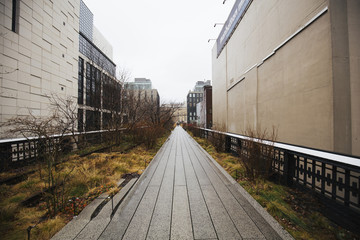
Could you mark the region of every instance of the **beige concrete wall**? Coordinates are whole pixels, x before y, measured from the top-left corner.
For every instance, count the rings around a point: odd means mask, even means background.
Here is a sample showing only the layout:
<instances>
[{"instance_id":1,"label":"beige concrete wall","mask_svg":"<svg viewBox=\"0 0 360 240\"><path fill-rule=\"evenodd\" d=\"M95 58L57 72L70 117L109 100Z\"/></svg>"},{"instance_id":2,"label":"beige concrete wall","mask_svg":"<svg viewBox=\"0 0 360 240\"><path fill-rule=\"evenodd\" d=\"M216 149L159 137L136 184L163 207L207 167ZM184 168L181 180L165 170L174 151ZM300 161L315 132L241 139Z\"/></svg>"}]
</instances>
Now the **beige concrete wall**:
<instances>
[{"instance_id":1,"label":"beige concrete wall","mask_svg":"<svg viewBox=\"0 0 360 240\"><path fill-rule=\"evenodd\" d=\"M352 153L355 155L360 156L360 92L360 33L360 1L356 0L347 0L348 22L348 39L349 43L350 75L351 102L351 115L352 137Z\"/></svg>"},{"instance_id":2,"label":"beige concrete wall","mask_svg":"<svg viewBox=\"0 0 360 240\"><path fill-rule=\"evenodd\" d=\"M213 93L212 91L213 97L213 128L221 130L226 129L227 115L227 97L226 84L223 83L227 80L226 71L226 53L223 54L216 58L216 47L214 47L212 53L212 76L215 81L213 81Z\"/></svg>"},{"instance_id":3,"label":"beige concrete wall","mask_svg":"<svg viewBox=\"0 0 360 240\"><path fill-rule=\"evenodd\" d=\"M331 41L330 35L329 14L325 13L305 30L295 37L258 68L258 110L259 114L258 119L258 124L264 128L271 129L273 125L278 129L278 135L279 141L328 150L332 150L333 146L333 121L332 84Z\"/></svg>"},{"instance_id":4,"label":"beige concrete wall","mask_svg":"<svg viewBox=\"0 0 360 240\"><path fill-rule=\"evenodd\" d=\"M349 0L347 4L337 0L302 1L270 0L253 2L220 56L216 59L216 46L213 50L213 98L214 124L226 122L228 132L243 133L247 127L258 128L278 128L278 141L351 154L359 155L360 113L360 89L359 64L360 48L358 43L360 39L360 12L359 1ZM295 34L288 42L283 41ZM304 26L308 26L299 32Z\"/></svg>"},{"instance_id":5,"label":"beige concrete wall","mask_svg":"<svg viewBox=\"0 0 360 240\"><path fill-rule=\"evenodd\" d=\"M348 153L352 153L351 132L351 105L350 82L349 50L349 46L347 16L347 1L339 0L330 0L329 4L331 24L332 57L332 63L333 73L332 77L333 87L333 106L334 112L333 116L334 122L334 143L333 150L337 152Z\"/></svg>"},{"instance_id":6,"label":"beige concrete wall","mask_svg":"<svg viewBox=\"0 0 360 240\"><path fill-rule=\"evenodd\" d=\"M228 63L227 70L228 77L227 82L228 86L246 71L253 66L257 64L269 54L286 39L312 18L326 5L327 0L268 0L266 1L253 1L248 10L235 31L227 45L227 56L226 58Z\"/></svg>"},{"instance_id":7,"label":"beige concrete wall","mask_svg":"<svg viewBox=\"0 0 360 240\"><path fill-rule=\"evenodd\" d=\"M5 0L0 2L0 55L1 59L0 78L0 110L1 116L0 122L3 122L12 117L18 115L27 115L29 110L36 115L44 115L48 114L49 106L49 102L46 96L55 93L59 95L69 95L77 97L78 46L79 17L79 0L65 1L51 1L41 0L37 1L25 0L19 1L19 26L17 34L11 31L12 0ZM0 137L3 137L4 129L0 129Z\"/></svg>"}]
</instances>

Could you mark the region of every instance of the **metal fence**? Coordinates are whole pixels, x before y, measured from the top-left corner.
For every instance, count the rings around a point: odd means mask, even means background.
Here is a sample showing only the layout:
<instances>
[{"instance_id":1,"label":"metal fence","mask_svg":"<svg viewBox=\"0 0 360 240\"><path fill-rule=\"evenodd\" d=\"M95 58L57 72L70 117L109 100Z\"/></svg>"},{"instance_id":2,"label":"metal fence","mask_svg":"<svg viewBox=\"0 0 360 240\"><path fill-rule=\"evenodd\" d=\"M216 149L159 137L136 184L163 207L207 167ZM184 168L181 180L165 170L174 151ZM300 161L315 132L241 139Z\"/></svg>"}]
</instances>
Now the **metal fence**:
<instances>
[{"instance_id":1,"label":"metal fence","mask_svg":"<svg viewBox=\"0 0 360 240\"><path fill-rule=\"evenodd\" d=\"M39 150L41 147L41 141L37 138L15 138L13 139L8 139L0 140L0 172L3 171L28 165L30 165L37 160L38 160ZM105 130L96 131L77 133L74 134L77 140L77 144L74 143L73 138L74 136L68 133L67 136L61 136L61 144L60 148L63 153L69 152L74 150L78 147L82 147L91 144L99 144L110 138L112 132ZM53 141L60 141L60 136L53 136ZM46 147L51 150L51 145Z\"/></svg>"},{"instance_id":2,"label":"metal fence","mask_svg":"<svg viewBox=\"0 0 360 240\"><path fill-rule=\"evenodd\" d=\"M359 220L360 206L360 158L352 156L348 156L319 150L312 149L281 143L266 141L262 141L241 135L220 132L201 128L198 133L201 138L215 138L221 136L224 138L224 151L233 153L237 155L247 151L247 146L249 141L257 141L264 146L272 146L274 153L272 156L272 170L278 173L285 184L289 186L293 186L302 187L315 192L320 196L331 202L351 210Z\"/></svg>"}]
</instances>

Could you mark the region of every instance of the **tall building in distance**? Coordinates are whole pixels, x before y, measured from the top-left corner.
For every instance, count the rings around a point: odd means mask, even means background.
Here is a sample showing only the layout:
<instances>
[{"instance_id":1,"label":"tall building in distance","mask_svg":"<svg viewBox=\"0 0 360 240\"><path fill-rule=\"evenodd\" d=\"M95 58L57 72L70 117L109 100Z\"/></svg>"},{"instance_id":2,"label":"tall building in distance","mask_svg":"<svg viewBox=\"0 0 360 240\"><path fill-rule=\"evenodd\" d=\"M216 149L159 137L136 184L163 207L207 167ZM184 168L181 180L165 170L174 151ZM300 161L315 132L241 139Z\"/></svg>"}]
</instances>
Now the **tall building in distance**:
<instances>
[{"instance_id":1,"label":"tall building in distance","mask_svg":"<svg viewBox=\"0 0 360 240\"><path fill-rule=\"evenodd\" d=\"M211 129L212 127L212 86L206 84L203 88L203 100L196 105L197 116L198 116L197 122L200 127L205 127L203 128Z\"/></svg>"},{"instance_id":2,"label":"tall building in distance","mask_svg":"<svg viewBox=\"0 0 360 240\"><path fill-rule=\"evenodd\" d=\"M208 80L204 81L197 81L195 86L193 90L195 92L203 92L204 85L205 86L211 86L211 80Z\"/></svg>"},{"instance_id":3,"label":"tall building in distance","mask_svg":"<svg viewBox=\"0 0 360 240\"><path fill-rule=\"evenodd\" d=\"M150 110L155 113L155 115L159 116L160 104L160 98L159 94L157 90L152 88L152 83L150 79L142 78L135 78L133 82L126 82L124 88L125 100L128 104L128 106L124 106L126 110L125 111L125 122L134 121L132 118L138 115L137 111L141 111Z\"/></svg>"},{"instance_id":4,"label":"tall building in distance","mask_svg":"<svg viewBox=\"0 0 360 240\"><path fill-rule=\"evenodd\" d=\"M78 105L78 130L82 131L89 130L97 130L102 128L113 111L120 106L119 102L121 85L115 78L116 66L112 60L112 47L108 42L93 25L93 14L82 0L70 1L48 1L44 0L32 1L5 0L0 2L0 19L2 19L0 27L0 53L1 61L0 76L1 80L0 91L0 122L2 123L15 116L28 116L30 113L35 116L48 116L50 112L50 96L55 95L61 98L71 97ZM4 133L6 129L1 128L0 137L5 138Z\"/></svg>"},{"instance_id":5,"label":"tall building in distance","mask_svg":"<svg viewBox=\"0 0 360 240\"><path fill-rule=\"evenodd\" d=\"M187 121L187 112L186 103L184 102L185 103L181 103L176 110L174 114L174 118L173 116L174 122L179 123L186 123Z\"/></svg>"},{"instance_id":6,"label":"tall building in distance","mask_svg":"<svg viewBox=\"0 0 360 240\"><path fill-rule=\"evenodd\" d=\"M360 64L360 6L359 1L316 0L312 1L269 0L265 1L237 0L218 38L212 52L212 70L213 92L213 119L215 128L225 126L227 132L243 134L247 128L269 130L274 126L278 131L278 141L313 148L360 156Z\"/></svg>"},{"instance_id":7,"label":"tall building in distance","mask_svg":"<svg viewBox=\"0 0 360 240\"><path fill-rule=\"evenodd\" d=\"M135 77L134 82L128 82L126 83L127 89L136 90L148 90L152 89L152 83L150 79L142 78L136 78Z\"/></svg>"},{"instance_id":8,"label":"tall building in distance","mask_svg":"<svg viewBox=\"0 0 360 240\"><path fill-rule=\"evenodd\" d=\"M205 81L197 81L193 91L189 91L189 92L187 95L187 123L197 123L198 116L197 113L196 108L196 104L202 101L203 99L203 87L209 85L211 85L211 81L209 80Z\"/></svg>"}]
</instances>

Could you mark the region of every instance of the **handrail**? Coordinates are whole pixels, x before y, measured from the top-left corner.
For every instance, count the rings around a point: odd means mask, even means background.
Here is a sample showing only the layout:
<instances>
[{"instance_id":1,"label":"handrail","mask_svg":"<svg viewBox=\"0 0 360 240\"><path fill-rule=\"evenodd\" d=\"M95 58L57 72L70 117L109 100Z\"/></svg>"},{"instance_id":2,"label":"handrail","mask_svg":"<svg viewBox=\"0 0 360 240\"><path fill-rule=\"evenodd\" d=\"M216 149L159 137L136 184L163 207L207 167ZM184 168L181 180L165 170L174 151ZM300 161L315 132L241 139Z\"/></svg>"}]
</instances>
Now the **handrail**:
<instances>
[{"instance_id":1,"label":"handrail","mask_svg":"<svg viewBox=\"0 0 360 240\"><path fill-rule=\"evenodd\" d=\"M52 138L54 137L71 136L85 135L88 134L99 133L115 131L115 129L110 129L112 130L100 130L84 132L80 132L68 133L62 135L60 134L51 135L50 137ZM25 138L18 138L4 139L0 139L0 144L4 143L8 143L21 141L34 140L38 139L40 137L27 137L29 138L23 137ZM122 129L117 129L121 131L122 131L126 129L127 128L120 128Z\"/></svg>"},{"instance_id":2,"label":"handrail","mask_svg":"<svg viewBox=\"0 0 360 240\"><path fill-rule=\"evenodd\" d=\"M267 145L271 145L278 148L282 148L282 149L300 153L303 154L321 158L337 162L339 162L351 165L358 167L360 167L360 157L352 156L348 156L343 154L330 152L321 150L308 148L284 143L277 142L273 142L268 140L262 140L254 138L251 138L247 136L237 134L222 132L214 130L203 128L199 128L206 131L214 132L226 135L232 137L240 138L240 139L256 141L262 141L260 142Z\"/></svg>"}]
</instances>

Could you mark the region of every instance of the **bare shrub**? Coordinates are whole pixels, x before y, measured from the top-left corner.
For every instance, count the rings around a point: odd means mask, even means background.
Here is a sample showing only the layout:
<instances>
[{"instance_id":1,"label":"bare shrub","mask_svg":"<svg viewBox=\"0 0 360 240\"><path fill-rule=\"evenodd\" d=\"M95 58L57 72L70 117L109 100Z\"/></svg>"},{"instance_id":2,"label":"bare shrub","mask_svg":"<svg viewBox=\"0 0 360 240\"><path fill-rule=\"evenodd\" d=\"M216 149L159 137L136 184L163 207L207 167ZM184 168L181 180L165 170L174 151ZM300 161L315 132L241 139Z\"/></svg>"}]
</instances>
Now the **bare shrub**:
<instances>
[{"instance_id":1,"label":"bare shrub","mask_svg":"<svg viewBox=\"0 0 360 240\"><path fill-rule=\"evenodd\" d=\"M193 135L193 136L197 137L201 137L200 129L194 124L190 124L192 123L184 125L185 130L190 131Z\"/></svg>"},{"instance_id":2,"label":"bare shrub","mask_svg":"<svg viewBox=\"0 0 360 240\"><path fill-rule=\"evenodd\" d=\"M248 136L248 140L244 140L241 147L238 148L239 160L240 164L245 168L245 174L247 178L251 181L260 178L267 179L273 174L272 169L273 162L274 156L274 143L277 138L277 131L274 126L271 131L266 130L261 130L261 127L256 130L248 127L244 135Z\"/></svg>"},{"instance_id":3,"label":"bare shrub","mask_svg":"<svg viewBox=\"0 0 360 240\"><path fill-rule=\"evenodd\" d=\"M15 117L10 119L2 125L8 128L7 133L17 136L22 136L28 140L35 138L37 139L36 146L37 158L39 165L39 174L41 179L44 183L45 189L48 189L45 194L45 198L49 215L53 217L59 210L63 208L64 204L65 185L72 170L65 173L58 170L57 165L60 161L63 155L72 149L73 141L70 139L76 139L74 135L76 127L74 103L71 98L62 99L53 95L50 99L52 106L52 110L48 116L36 116L30 110L28 116L23 116ZM43 164L46 170L45 173L40 172Z\"/></svg>"}]
</instances>

